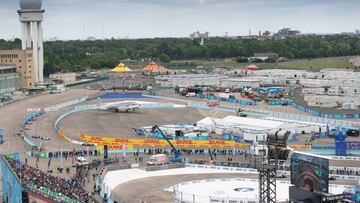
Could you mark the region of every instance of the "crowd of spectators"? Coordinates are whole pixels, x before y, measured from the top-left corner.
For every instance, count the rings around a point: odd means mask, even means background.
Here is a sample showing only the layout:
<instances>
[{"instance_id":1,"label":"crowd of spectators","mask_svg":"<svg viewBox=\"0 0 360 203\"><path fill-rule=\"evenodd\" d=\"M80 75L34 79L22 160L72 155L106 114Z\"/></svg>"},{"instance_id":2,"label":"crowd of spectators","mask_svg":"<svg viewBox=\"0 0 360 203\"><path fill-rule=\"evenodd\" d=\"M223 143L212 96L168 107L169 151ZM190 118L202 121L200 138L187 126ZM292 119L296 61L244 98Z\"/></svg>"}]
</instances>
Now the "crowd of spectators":
<instances>
[{"instance_id":1,"label":"crowd of spectators","mask_svg":"<svg viewBox=\"0 0 360 203\"><path fill-rule=\"evenodd\" d=\"M360 174L360 169L356 169L344 167L345 168L330 169L330 174L343 175L350 175L359 176Z\"/></svg>"},{"instance_id":2,"label":"crowd of spectators","mask_svg":"<svg viewBox=\"0 0 360 203\"><path fill-rule=\"evenodd\" d=\"M88 192L83 188L82 183L84 179L85 173L84 175L84 170L77 170L76 174L72 178L68 180L57 176L54 176L50 174L33 167L29 166L30 165L20 163L20 162L13 159L8 159L9 164L13 169L16 174L20 179L22 184L26 186L27 185L32 185L39 189L42 187L50 188L49 189L54 192L60 193L72 199L76 200L80 202L93 203L99 202L94 198L94 194Z\"/></svg>"}]
</instances>

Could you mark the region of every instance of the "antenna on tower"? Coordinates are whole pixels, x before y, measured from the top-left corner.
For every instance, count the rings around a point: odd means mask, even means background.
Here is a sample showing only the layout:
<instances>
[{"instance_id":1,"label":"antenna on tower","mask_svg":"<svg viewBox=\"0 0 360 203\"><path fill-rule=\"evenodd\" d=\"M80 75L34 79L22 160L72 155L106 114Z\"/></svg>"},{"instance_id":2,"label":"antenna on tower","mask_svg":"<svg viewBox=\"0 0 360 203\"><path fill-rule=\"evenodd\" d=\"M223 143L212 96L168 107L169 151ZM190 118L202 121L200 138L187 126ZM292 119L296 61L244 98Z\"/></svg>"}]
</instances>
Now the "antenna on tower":
<instances>
[{"instance_id":1,"label":"antenna on tower","mask_svg":"<svg viewBox=\"0 0 360 203\"><path fill-rule=\"evenodd\" d=\"M103 25L102 28L102 39L105 40L104 27Z\"/></svg>"},{"instance_id":2,"label":"antenna on tower","mask_svg":"<svg viewBox=\"0 0 360 203\"><path fill-rule=\"evenodd\" d=\"M83 26L83 40L86 40L85 31L85 26Z\"/></svg>"}]
</instances>

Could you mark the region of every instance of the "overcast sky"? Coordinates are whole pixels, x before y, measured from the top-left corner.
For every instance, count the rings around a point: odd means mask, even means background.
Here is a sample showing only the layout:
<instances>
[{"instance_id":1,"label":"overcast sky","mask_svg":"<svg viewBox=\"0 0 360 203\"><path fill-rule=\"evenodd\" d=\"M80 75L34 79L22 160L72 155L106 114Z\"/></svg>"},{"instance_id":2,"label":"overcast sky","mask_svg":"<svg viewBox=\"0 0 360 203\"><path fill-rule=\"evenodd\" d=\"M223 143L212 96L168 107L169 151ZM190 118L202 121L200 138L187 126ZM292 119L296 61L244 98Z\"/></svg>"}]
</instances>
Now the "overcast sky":
<instances>
[{"instance_id":1,"label":"overcast sky","mask_svg":"<svg viewBox=\"0 0 360 203\"><path fill-rule=\"evenodd\" d=\"M43 0L43 6L45 10L44 31L44 38L56 37L63 39L82 39L89 36L93 36L97 38L122 38L126 37L135 38L170 37L187 37L190 33L198 30L202 32L209 31L211 36L222 36L227 32L231 35L247 35L250 29L252 34L267 30L274 32L283 27L289 27L299 30L304 33L330 33L349 32L360 28L360 0ZM18 0L0 0L0 38L8 39L21 36L17 11L18 7Z\"/></svg>"}]
</instances>

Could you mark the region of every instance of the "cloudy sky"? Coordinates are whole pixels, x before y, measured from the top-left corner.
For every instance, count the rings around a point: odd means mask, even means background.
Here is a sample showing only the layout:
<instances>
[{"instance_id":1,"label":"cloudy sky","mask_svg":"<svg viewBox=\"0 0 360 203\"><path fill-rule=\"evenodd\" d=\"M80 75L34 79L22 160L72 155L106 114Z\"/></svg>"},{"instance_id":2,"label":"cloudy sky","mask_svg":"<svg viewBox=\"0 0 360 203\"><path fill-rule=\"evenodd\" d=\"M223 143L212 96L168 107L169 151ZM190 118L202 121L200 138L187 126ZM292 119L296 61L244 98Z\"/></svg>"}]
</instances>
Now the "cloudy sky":
<instances>
[{"instance_id":1,"label":"cloudy sky","mask_svg":"<svg viewBox=\"0 0 360 203\"><path fill-rule=\"evenodd\" d=\"M202 32L209 31L211 36L222 36L227 32L231 35L247 35L250 29L253 33L266 30L274 32L283 27L289 27L300 30L304 33L328 33L349 32L360 28L360 0L43 0L43 6L45 10L44 33L45 38L57 37L61 39L82 39L89 36L93 36L97 38L121 38L128 37L132 38L165 37L187 37L190 33L198 30ZM0 38L9 39L15 37L20 37L20 25L16 11L19 7L18 0L0 0Z\"/></svg>"}]
</instances>

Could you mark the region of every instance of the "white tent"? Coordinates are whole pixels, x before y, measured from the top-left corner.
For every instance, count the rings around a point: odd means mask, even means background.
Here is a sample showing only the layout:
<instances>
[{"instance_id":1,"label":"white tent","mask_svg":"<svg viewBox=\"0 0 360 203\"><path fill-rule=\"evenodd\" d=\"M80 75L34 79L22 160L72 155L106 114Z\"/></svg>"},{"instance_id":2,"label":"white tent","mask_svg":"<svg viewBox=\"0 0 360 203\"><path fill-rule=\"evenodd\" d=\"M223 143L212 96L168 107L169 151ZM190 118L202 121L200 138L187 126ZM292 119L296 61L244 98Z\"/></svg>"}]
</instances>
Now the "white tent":
<instances>
[{"instance_id":1,"label":"white tent","mask_svg":"<svg viewBox=\"0 0 360 203\"><path fill-rule=\"evenodd\" d=\"M201 120L196 123L197 127L198 127L202 130L205 130L211 132L215 130L216 126L221 125L223 124L222 119L207 117Z\"/></svg>"}]
</instances>

